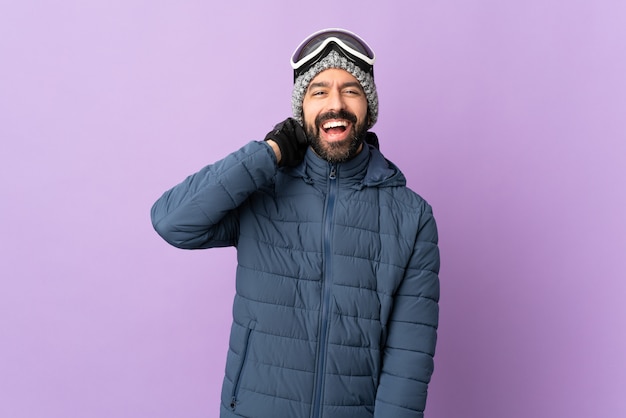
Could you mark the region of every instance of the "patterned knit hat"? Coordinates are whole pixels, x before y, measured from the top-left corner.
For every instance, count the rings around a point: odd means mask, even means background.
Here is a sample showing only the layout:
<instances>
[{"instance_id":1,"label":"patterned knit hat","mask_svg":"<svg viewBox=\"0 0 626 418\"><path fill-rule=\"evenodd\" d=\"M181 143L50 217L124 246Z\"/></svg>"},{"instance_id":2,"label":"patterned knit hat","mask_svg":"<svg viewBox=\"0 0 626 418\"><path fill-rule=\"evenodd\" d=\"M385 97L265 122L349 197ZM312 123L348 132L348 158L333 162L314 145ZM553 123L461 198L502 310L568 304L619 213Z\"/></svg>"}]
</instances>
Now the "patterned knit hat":
<instances>
[{"instance_id":1,"label":"patterned knit hat","mask_svg":"<svg viewBox=\"0 0 626 418\"><path fill-rule=\"evenodd\" d=\"M325 70L333 68L343 69L355 77L361 85L366 96L368 104L368 130L376 123L378 116L378 97L373 75L373 66L375 59L375 55L369 46L355 34L346 30L333 28L314 33L305 40L294 52L291 62L294 72L294 85L292 95L292 110L294 119L303 125L303 112L302 105L305 94L310 83L318 74Z\"/></svg>"}]
</instances>

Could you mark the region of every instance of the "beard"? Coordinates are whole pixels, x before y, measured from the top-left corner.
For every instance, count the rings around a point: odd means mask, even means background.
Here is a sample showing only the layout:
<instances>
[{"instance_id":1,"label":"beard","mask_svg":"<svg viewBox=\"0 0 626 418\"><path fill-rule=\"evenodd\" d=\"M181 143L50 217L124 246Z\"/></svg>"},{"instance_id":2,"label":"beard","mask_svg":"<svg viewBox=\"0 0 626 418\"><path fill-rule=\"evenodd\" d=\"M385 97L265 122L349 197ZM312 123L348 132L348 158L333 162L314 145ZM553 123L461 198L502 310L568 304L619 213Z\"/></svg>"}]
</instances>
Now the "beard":
<instances>
[{"instance_id":1,"label":"beard","mask_svg":"<svg viewBox=\"0 0 626 418\"><path fill-rule=\"evenodd\" d=\"M330 163L336 164L350 160L359 152L365 136L367 129L364 123L357 124L357 116L345 110L335 112L329 112L321 114L316 117L313 126L304 121L305 130L306 134L310 141L310 145L317 155ZM344 119L351 122L351 130L347 138L341 141L329 143L321 139L320 130L324 122L331 119Z\"/></svg>"}]
</instances>

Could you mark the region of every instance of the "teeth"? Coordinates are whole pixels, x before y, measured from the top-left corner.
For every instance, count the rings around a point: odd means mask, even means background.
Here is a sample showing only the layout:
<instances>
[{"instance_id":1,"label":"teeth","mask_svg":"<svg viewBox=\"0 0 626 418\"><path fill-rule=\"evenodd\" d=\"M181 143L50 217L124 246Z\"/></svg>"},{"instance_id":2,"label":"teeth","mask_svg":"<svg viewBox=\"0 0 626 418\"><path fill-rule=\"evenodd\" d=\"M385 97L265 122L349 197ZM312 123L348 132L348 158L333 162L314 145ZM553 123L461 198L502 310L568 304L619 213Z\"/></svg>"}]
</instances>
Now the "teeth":
<instances>
[{"instance_id":1,"label":"teeth","mask_svg":"<svg viewBox=\"0 0 626 418\"><path fill-rule=\"evenodd\" d=\"M328 122L323 125L323 129L329 129L339 127L345 127L347 126L347 122L345 121L332 121Z\"/></svg>"}]
</instances>

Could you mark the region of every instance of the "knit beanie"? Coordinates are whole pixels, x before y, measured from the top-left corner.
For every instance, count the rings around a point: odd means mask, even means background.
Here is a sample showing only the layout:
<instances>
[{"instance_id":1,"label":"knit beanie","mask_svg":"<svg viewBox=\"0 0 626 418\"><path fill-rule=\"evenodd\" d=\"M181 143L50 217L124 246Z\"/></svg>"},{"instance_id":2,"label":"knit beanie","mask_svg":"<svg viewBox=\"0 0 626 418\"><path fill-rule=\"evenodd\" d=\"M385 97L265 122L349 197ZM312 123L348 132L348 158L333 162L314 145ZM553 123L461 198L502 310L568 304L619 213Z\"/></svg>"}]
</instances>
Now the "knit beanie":
<instances>
[{"instance_id":1,"label":"knit beanie","mask_svg":"<svg viewBox=\"0 0 626 418\"><path fill-rule=\"evenodd\" d=\"M304 97L310 82L320 73L325 70L333 68L345 70L355 77L361 85L365 93L368 104L368 113L369 119L368 129L372 127L376 122L378 117L378 96L372 72L366 72L354 63L343 56L336 51L331 49L329 53L323 58L317 62L309 69L295 79L292 95L292 107L293 117L301 124L303 124L303 110L302 106Z\"/></svg>"}]
</instances>

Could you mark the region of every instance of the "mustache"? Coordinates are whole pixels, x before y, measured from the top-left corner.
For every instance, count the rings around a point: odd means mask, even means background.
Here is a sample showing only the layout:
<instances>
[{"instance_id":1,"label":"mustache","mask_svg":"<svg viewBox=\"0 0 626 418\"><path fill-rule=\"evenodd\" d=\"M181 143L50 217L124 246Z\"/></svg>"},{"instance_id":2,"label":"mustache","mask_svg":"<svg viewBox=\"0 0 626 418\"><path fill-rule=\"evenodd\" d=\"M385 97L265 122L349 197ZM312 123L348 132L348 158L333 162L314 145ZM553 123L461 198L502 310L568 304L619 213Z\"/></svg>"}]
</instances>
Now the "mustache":
<instances>
[{"instance_id":1,"label":"mustache","mask_svg":"<svg viewBox=\"0 0 626 418\"><path fill-rule=\"evenodd\" d=\"M333 119L344 119L350 122L354 125L356 125L357 119L356 115L346 110L342 110L338 111L332 111L328 112L318 115L315 119L315 125L318 127L322 125L325 121Z\"/></svg>"}]
</instances>

